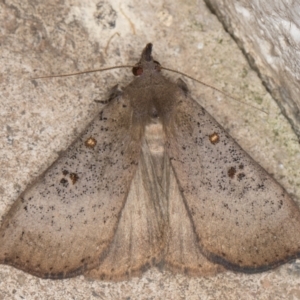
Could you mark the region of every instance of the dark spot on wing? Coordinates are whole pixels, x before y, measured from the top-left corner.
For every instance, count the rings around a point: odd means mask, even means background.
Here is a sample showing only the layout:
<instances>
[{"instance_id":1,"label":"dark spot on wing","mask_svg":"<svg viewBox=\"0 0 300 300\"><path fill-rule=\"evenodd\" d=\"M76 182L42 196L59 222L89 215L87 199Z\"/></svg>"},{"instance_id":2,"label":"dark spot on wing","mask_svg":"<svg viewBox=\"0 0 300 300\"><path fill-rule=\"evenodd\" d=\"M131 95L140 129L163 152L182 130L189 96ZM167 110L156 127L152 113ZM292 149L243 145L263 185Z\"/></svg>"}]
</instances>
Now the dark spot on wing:
<instances>
[{"instance_id":1,"label":"dark spot on wing","mask_svg":"<svg viewBox=\"0 0 300 300\"><path fill-rule=\"evenodd\" d=\"M63 177L60 181L60 185L61 183L64 187L68 187L69 183L68 180L67 180L64 178Z\"/></svg>"},{"instance_id":2,"label":"dark spot on wing","mask_svg":"<svg viewBox=\"0 0 300 300\"><path fill-rule=\"evenodd\" d=\"M62 174L65 176L70 173L66 170L63 170Z\"/></svg>"},{"instance_id":3,"label":"dark spot on wing","mask_svg":"<svg viewBox=\"0 0 300 300\"><path fill-rule=\"evenodd\" d=\"M234 176L236 173L236 168L235 167L231 167L228 171L228 175L230 178L234 178Z\"/></svg>"},{"instance_id":4,"label":"dark spot on wing","mask_svg":"<svg viewBox=\"0 0 300 300\"><path fill-rule=\"evenodd\" d=\"M239 173L237 176L238 180L241 181L245 176L245 174L243 173Z\"/></svg>"}]
</instances>

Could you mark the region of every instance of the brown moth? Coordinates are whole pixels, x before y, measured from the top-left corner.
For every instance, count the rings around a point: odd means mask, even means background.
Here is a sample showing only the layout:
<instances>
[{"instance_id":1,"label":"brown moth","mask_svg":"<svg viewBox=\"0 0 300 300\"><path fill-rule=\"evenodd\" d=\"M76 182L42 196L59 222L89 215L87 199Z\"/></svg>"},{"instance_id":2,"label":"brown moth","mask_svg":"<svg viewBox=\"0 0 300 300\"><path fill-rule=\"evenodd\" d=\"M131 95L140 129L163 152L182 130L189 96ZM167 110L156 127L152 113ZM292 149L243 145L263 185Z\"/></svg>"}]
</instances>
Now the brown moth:
<instances>
[{"instance_id":1,"label":"brown moth","mask_svg":"<svg viewBox=\"0 0 300 300\"><path fill-rule=\"evenodd\" d=\"M152 45L148 44L143 51L140 61L133 70L137 78L120 93L114 91L109 102L73 144L30 186L20 196L4 218L0 232L0 263L10 265L42 278L60 279L83 274L90 277L108 280L124 279L136 275L153 266L161 266L175 272L180 272L198 276L216 273L226 269L251 273L265 271L300 256L300 211L282 187L245 153L215 120L195 101L189 96L186 85L181 81L174 83L162 76L160 65L151 57Z\"/></svg>"}]
</instances>

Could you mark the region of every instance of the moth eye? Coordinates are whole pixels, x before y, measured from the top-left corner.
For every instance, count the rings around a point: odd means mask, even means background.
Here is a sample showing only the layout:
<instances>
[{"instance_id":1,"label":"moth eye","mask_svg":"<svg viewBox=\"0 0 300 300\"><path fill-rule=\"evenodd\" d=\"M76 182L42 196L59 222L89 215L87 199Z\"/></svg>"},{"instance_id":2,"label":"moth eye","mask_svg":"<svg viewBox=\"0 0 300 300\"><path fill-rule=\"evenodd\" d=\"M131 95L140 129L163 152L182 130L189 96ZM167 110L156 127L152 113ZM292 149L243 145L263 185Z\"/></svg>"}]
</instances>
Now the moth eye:
<instances>
[{"instance_id":1,"label":"moth eye","mask_svg":"<svg viewBox=\"0 0 300 300\"><path fill-rule=\"evenodd\" d=\"M138 66L133 67L132 72L134 75L135 76L140 76L143 72L143 68L142 67L138 65Z\"/></svg>"}]
</instances>

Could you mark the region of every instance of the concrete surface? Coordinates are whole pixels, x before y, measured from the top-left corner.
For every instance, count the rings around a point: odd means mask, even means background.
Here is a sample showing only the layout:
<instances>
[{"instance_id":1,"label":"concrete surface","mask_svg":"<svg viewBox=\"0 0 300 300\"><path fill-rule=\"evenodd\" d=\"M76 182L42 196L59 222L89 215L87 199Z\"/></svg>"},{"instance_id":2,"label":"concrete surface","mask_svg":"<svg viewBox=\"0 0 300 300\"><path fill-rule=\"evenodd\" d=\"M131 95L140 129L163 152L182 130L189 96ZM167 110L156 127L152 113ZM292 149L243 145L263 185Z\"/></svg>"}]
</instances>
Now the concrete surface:
<instances>
[{"instance_id":1,"label":"concrete surface","mask_svg":"<svg viewBox=\"0 0 300 300\"><path fill-rule=\"evenodd\" d=\"M94 100L105 99L110 87L118 83L124 85L131 80L131 70L119 70L66 78L31 80L32 77L48 74L57 74L137 62L141 51L147 42L154 43L154 55L161 64L189 74L221 89L246 103L239 103L187 79L193 98L198 100L230 133L249 154L275 177L299 203L300 195L300 179L298 167L300 162L299 147L296 136L273 100L262 85L256 74L250 67L235 43L201 1L160 1L146 2L130 0L122 1L49 1L16 0L0 2L0 129L0 211L1 217L30 182L57 158L58 152L66 148L101 108ZM300 299L300 263L294 262L269 272L252 275L228 272L210 278L193 278L152 269L139 278L117 283L86 280L83 276L59 281L42 280L8 266L0 266L0 299L284 299ZM264 110L268 113L253 109L249 104ZM179 77L168 72L167 76Z\"/></svg>"},{"instance_id":2,"label":"concrete surface","mask_svg":"<svg viewBox=\"0 0 300 300\"><path fill-rule=\"evenodd\" d=\"M234 0L204 0L210 6L224 26L235 39L248 58L253 68L257 69L265 85L277 102L282 112L289 120L299 139L300 135L300 114L299 116L300 102L299 96L300 88L299 80L300 76L300 50L299 46L300 38L300 5L299 1L284 0L283 1L245 0L240 1Z\"/></svg>"}]
</instances>

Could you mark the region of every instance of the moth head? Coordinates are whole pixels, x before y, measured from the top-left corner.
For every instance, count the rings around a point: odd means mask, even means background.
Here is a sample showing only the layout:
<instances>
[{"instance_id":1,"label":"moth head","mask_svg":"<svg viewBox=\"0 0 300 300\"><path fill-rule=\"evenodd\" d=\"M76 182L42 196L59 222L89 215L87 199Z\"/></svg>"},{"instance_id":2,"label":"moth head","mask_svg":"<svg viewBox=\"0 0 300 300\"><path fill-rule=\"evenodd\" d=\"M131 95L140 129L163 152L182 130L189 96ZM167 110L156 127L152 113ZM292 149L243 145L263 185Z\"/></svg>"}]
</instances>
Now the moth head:
<instances>
[{"instance_id":1,"label":"moth head","mask_svg":"<svg viewBox=\"0 0 300 300\"><path fill-rule=\"evenodd\" d=\"M160 63L154 60L153 61L152 52L152 44L150 43L148 43L142 52L140 61L133 67L132 72L135 75L133 76L138 76L142 75L145 69L152 70L154 70L158 72L161 70Z\"/></svg>"}]
</instances>

